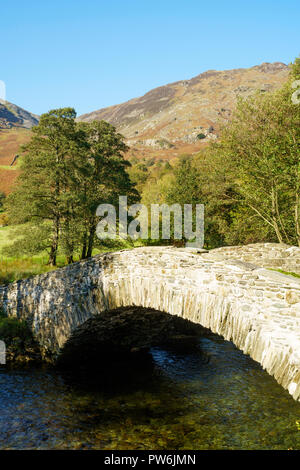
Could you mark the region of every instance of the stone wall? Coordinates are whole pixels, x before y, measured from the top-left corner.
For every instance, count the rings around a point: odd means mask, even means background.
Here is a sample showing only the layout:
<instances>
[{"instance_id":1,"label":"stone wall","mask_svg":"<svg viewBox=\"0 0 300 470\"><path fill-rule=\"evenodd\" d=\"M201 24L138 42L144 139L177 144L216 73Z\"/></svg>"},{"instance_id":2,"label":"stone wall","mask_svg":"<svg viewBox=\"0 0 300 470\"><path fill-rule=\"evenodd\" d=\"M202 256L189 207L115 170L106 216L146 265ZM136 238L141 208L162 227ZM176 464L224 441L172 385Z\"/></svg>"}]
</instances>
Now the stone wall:
<instances>
[{"instance_id":1,"label":"stone wall","mask_svg":"<svg viewBox=\"0 0 300 470\"><path fill-rule=\"evenodd\" d=\"M212 250L205 256L211 259L220 260L231 259L235 259L256 264L262 267L274 269L280 269L287 272L295 273L300 275L300 249L299 247L276 243L257 243L243 246L235 246L223 247Z\"/></svg>"},{"instance_id":2,"label":"stone wall","mask_svg":"<svg viewBox=\"0 0 300 470\"><path fill-rule=\"evenodd\" d=\"M225 259L217 260L204 253L197 254L191 250L166 247L147 247L95 256L89 259L52 272L0 287L0 303L8 315L27 319L37 339L44 349L57 356L76 329L94 315L120 307L133 305L157 310L181 317L203 326L231 341L240 349L262 365L297 400L300 396L300 283L299 279L237 260Z\"/></svg>"}]
</instances>

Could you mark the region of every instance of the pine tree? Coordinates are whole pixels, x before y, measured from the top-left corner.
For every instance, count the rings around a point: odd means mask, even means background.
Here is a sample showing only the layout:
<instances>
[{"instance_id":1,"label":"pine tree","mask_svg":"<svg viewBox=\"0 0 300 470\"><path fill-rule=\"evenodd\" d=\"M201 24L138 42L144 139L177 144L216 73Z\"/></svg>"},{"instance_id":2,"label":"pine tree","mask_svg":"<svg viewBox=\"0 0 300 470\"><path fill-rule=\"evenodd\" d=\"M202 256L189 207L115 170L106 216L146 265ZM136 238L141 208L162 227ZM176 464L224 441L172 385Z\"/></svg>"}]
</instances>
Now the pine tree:
<instances>
[{"instance_id":1,"label":"pine tree","mask_svg":"<svg viewBox=\"0 0 300 470\"><path fill-rule=\"evenodd\" d=\"M33 135L29 143L22 148L24 154L21 169L21 174L18 179L15 191L8 198L8 208L10 220L15 223L29 222L34 225L38 226L46 224L50 233L47 244L49 251L49 264L56 265L60 234L62 226L62 221L67 219L71 198L74 204L74 194L69 192L70 184L81 143L75 121L76 114L73 108L61 108L63 109L52 110L42 115L38 125L32 129ZM39 239L37 246L41 245Z\"/></svg>"},{"instance_id":2,"label":"pine tree","mask_svg":"<svg viewBox=\"0 0 300 470\"><path fill-rule=\"evenodd\" d=\"M79 195L81 202L81 219L83 223L82 236L82 243L81 258L91 257L95 240L95 236L97 223L96 210L99 204L104 203L108 203L118 206L119 196L126 195L129 203L137 202L139 195L126 170L130 165L129 161L124 159L124 154L127 150L123 136L115 131L117 130L110 124L104 121L95 121L91 123L79 123L80 130L84 132L86 141L89 147L85 169L82 180L79 183Z\"/></svg>"}]
</instances>

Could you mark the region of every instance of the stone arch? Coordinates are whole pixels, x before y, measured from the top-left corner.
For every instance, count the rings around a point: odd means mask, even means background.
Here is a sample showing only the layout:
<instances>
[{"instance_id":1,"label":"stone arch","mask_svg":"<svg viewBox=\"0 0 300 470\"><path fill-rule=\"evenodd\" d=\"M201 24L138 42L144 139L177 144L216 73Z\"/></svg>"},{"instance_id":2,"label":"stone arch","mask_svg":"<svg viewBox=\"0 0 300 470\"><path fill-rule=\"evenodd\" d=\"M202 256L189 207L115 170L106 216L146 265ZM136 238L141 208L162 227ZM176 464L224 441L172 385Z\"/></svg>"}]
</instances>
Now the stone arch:
<instances>
[{"instance_id":1,"label":"stone arch","mask_svg":"<svg viewBox=\"0 0 300 470\"><path fill-rule=\"evenodd\" d=\"M254 265L234 260L215 260L188 250L165 247L149 247L100 255L71 265L65 268L0 288L0 304L8 314L26 318L39 342L47 350L56 356L74 330L92 316L111 309L132 305L161 311L190 320L233 342L238 348L255 360L298 400L300 396L300 281L292 277L266 270Z\"/></svg>"}]
</instances>

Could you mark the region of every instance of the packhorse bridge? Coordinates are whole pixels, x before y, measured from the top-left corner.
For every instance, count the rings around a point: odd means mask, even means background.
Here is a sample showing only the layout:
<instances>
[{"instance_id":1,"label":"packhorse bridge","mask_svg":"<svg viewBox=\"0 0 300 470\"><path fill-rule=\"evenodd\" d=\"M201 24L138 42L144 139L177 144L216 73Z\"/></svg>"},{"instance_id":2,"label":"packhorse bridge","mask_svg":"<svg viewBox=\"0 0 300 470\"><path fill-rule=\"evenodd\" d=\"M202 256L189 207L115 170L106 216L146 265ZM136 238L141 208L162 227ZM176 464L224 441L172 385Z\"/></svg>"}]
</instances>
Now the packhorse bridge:
<instances>
[{"instance_id":1,"label":"packhorse bridge","mask_svg":"<svg viewBox=\"0 0 300 470\"><path fill-rule=\"evenodd\" d=\"M238 348L258 362L296 399L300 399L300 279L267 269L272 261L284 258L286 268L288 256L297 267L296 256L300 260L299 249L282 245L265 244L261 245L247 245L243 253L237 249L213 250L207 253L182 248L162 247L144 247L99 255L55 271L0 287L0 306L8 315L25 319L31 327L35 337L44 350L57 356L66 343L77 329L93 316L122 307L134 306L153 309L190 320L233 342ZM260 266L249 262L261 259Z\"/></svg>"}]
</instances>

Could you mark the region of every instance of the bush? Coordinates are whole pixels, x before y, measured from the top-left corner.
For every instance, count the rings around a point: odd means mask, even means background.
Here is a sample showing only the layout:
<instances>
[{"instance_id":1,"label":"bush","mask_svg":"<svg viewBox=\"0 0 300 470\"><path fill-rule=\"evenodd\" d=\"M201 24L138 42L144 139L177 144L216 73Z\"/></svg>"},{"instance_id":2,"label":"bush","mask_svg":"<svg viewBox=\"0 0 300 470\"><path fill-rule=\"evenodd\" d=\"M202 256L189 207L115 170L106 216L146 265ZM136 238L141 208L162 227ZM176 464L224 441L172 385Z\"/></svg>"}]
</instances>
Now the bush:
<instances>
[{"instance_id":1,"label":"bush","mask_svg":"<svg viewBox=\"0 0 300 470\"><path fill-rule=\"evenodd\" d=\"M32 333L26 321L15 318L7 317L4 312L0 310L0 339L4 341L6 345L6 360L7 364L15 365L19 366L31 364L40 364L42 361L41 349L33 337Z\"/></svg>"},{"instance_id":2,"label":"bush","mask_svg":"<svg viewBox=\"0 0 300 470\"><path fill-rule=\"evenodd\" d=\"M8 217L6 213L0 213L0 227L3 227L8 226Z\"/></svg>"},{"instance_id":3,"label":"bush","mask_svg":"<svg viewBox=\"0 0 300 470\"><path fill-rule=\"evenodd\" d=\"M5 341L8 342L15 338L19 338L24 341L33 336L28 326L25 321L14 318L10 318L6 317L4 313L0 311L0 338Z\"/></svg>"}]
</instances>

